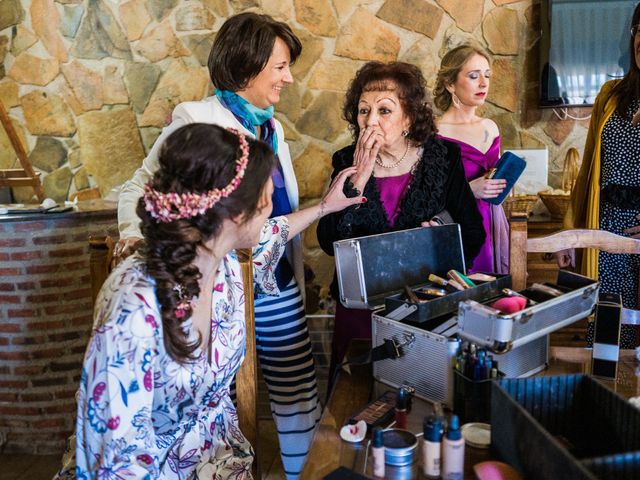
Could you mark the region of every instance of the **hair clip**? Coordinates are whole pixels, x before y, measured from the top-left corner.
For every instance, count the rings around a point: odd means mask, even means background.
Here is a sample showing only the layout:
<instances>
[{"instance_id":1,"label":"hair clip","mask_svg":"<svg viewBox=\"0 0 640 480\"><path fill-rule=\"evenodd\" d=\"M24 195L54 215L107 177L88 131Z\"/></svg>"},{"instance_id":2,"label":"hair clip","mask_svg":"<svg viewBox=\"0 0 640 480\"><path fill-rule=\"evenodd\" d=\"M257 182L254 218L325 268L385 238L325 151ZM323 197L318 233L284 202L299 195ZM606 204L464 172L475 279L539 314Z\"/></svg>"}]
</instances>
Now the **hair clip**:
<instances>
[{"instance_id":1,"label":"hair clip","mask_svg":"<svg viewBox=\"0 0 640 480\"><path fill-rule=\"evenodd\" d=\"M177 284L173 287L173 291L177 292L179 302L176 306L175 311L175 317L181 319L188 315L186 314L193 310L193 304L194 302L193 297L189 298L188 299L184 288L182 284Z\"/></svg>"}]
</instances>

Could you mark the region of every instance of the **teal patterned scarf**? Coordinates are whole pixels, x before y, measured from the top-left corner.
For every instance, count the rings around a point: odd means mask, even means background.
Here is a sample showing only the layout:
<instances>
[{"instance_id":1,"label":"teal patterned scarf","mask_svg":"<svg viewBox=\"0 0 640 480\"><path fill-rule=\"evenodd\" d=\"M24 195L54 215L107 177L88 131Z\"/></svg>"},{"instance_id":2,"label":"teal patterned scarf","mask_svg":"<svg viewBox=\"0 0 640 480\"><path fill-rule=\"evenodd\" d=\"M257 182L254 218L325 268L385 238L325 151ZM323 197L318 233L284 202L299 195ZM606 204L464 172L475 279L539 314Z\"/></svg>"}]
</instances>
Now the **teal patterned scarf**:
<instances>
[{"instance_id":1,"label":"teal patterned scarf","mask_svg":"<svg viewBox=\"0 0 640 480\"><path fill-rule=\"evenodd\" d=\"M233 91L216 89L214 93L216 97L220 100L224 107L231 111L241 124L257 138L257 126L261 127L261 139L270 145L274 153L278 155L278 141L275 129L275 122L273 121L274 111L274 107L270 106L265 109L261 109L253 105Z\"/></svg>"}]
</instances>

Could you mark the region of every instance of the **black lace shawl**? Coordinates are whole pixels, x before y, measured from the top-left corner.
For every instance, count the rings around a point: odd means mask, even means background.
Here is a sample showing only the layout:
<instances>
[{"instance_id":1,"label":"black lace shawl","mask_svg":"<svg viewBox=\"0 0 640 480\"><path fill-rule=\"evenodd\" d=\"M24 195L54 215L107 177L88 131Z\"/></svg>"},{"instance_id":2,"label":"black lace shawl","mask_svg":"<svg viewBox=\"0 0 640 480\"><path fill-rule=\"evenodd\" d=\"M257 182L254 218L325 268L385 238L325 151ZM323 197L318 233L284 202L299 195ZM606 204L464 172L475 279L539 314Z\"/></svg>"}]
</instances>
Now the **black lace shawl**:
<instances>
[{"instance_id":1,"label":"black lace shawl","mask_svg":"<svg viewBox=\"0 0 640 480\"><path fill-rule=\"evenodd\" d=\"M317 227L317 236L321 247L328 255L333 255L333 241L417 227L445 209L450 213L456 223L460 223L466 266L471 266L473 260L478 253L485 239L485 234L481 216L477 208L475 199L467 181L461 163L459 146L442 139L432 138L425 142L421 159L415 166L410 184L401 203L400 212L394 225L390 225L380 199L380 195L374 177L370 178L365 187L364 194L368 201L364 204L350 207L340 212L327 215L320 220ZM342 170L352 165L355 146L351 145L336 152L333 156L333 166L332 179ZM337 292L334 278L333 292Z\"/></svg>"}]
</instances>

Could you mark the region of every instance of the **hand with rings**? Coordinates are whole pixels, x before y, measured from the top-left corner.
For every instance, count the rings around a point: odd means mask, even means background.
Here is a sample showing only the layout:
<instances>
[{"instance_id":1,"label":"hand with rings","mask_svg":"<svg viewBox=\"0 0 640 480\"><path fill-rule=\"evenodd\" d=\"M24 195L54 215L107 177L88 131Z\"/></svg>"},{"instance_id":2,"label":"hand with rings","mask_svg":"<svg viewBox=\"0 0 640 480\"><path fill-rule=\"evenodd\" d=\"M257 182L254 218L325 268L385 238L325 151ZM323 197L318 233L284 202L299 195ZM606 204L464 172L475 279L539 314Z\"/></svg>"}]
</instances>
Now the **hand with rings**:
<instances>
[{"instance_id":1,"label":"hand with rings","mask_svg":"<svg viewBox=\"0 0 640 480\"><path fill-rule=\"evenodd\" d=\"M384 143L384 137L380 131L372 127L367 127L361 130L357 141L354 154L353 166L357 168L357 173L350 179L358 191L363 192L366 184L373 172L376 158L380 149Z\"/></svg>"},{"instance_id":2,"label":"hand with rings","mask_svg":"<svg viewBox=\"0 0 640 480\"><path fill-rule=\"evenodd\" d=\"M139 249L142 245L144 241L141 237L127 237L119 240L116 244L114 248L113 261L113 266L118 264Z\"/></svg>"}]
</instances>

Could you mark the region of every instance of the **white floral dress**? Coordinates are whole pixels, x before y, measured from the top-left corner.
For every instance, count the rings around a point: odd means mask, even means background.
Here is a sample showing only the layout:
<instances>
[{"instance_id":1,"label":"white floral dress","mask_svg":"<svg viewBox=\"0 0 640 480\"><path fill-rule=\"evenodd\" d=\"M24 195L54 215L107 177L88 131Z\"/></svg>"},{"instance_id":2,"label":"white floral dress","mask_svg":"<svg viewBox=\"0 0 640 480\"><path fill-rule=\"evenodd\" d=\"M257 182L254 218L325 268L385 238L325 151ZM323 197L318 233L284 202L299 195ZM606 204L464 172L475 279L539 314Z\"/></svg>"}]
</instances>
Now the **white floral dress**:
<instances>
[{"instance_id":1,"label":"white floral dress","mask_svg":"<svg viewBox=\"0 0 640 480\"><path fill-rule=\"evenodd\" d=\"M251 479L252 448L238 427L237 413L230 397L230 385L244 357L245 348L244 298L240 266L234 251L223 259L218 272L213 293L210 342L207 349L196 349L196 361L182 365L173 360L164 347L162 322L156 299L153 280L146 275L140 257L131 257L115 270L102 288L96 304L94 330L85 356L79 393L76 432L76 458L62 469L59 478L106 479ZM287 241L289 228L284 217L269 220L263 229L261 242L254 250L254 277L263 294L278 294L273 272ZM191 341L198 337L190 321L183 324Z\"/></svg>"}]
</instances>

